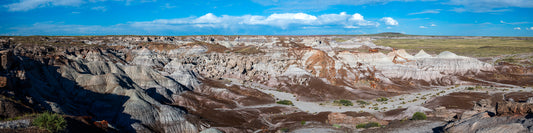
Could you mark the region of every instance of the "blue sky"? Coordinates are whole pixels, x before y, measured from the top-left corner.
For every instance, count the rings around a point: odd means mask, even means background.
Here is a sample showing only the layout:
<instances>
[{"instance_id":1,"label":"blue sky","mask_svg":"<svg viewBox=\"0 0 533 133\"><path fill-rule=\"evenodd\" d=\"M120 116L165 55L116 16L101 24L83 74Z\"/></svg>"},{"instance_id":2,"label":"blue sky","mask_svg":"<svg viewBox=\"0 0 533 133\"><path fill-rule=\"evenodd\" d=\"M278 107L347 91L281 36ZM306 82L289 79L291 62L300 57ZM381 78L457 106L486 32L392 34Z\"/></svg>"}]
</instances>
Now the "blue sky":
<instances>
[{"instance_id":1,"label":"blue sky","mask_svg":"<svg viewBox=\"0 0 533 133\"><path fill-rule=\"evenodd\" d=\"M399 32L407 34L424 35L486 36L533 36L533 2L529 0L209 0L205 1L183 0L1 0L0 5L0 35L172 35L315 35L338 34L369 34L385 32Z\"/></svg>"}]
</instances>

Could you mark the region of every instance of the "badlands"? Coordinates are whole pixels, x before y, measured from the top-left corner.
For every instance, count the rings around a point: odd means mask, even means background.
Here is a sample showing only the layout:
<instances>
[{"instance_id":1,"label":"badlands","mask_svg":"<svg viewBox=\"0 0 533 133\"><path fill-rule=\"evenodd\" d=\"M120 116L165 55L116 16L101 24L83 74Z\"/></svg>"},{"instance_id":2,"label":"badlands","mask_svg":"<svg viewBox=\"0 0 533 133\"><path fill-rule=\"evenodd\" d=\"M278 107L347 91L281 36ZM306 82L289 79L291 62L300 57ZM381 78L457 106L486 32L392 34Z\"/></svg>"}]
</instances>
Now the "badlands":
<instances>
[{"instance_id":1,"label":"badlands","mask_svg":"<svg viewBox=\"0 0 533 133\"><path fill-rule=\"evenodd\" d=\"M375 35L371 36L73 36L56 36L0 37L0 132L50 132L31 124L41 112L50 112L61 115L66 121L64 132L277 132L533 132L533 51L487 57L479 57L460 55L447 51L424 51L424 46L404 50L394 46L375 45L375 41L408 39L423 40L476 40L492 39L525 41L528 50L533 45L532 38L446 37L418 36L394 36Z\"/></svg>"}]
</instances>

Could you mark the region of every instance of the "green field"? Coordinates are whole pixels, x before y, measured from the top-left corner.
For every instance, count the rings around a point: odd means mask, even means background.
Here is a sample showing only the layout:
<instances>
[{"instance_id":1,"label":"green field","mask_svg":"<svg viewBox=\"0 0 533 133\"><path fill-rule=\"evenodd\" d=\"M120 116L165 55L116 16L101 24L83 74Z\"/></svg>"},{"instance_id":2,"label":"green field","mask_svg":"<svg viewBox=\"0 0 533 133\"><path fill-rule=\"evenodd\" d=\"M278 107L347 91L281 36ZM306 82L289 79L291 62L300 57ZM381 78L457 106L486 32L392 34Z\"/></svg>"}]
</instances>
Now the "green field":
<instances>
[{"instance_id":1,"label":"green field","mask_svg":"<svg viewBox=\"0 0 533 133\"><path fill-rule=\"evenodd\" d=\"M387 46L398 49L406 49L410 53L416 53L422 49L430 54L438 54L443 51L450 51L459 55L474 57L491 57L495 56L512 54L529 53L533 53L533 40L529 39L525 40L512 39L500 38L493 38L489 39L379 39L373 42L377 45Z\"/></svg>"}]
</instances>

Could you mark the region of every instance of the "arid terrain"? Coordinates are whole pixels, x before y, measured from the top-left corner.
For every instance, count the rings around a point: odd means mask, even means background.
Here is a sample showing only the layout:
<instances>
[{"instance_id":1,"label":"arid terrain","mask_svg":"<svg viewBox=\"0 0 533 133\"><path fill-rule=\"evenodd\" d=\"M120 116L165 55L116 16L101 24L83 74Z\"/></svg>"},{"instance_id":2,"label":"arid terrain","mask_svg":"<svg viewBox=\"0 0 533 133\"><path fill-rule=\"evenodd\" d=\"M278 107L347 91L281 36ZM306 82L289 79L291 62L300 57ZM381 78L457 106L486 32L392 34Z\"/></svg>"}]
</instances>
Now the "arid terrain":
<instances>
[{"instance_id":1,"label":"arid terrain","mask_svg":"<svg viewBox=\"0 0 533 133\"><path fill-rule=\"evenodd\" d=\"M125 36L0 36L0 132L49 132L32 124L38 115L45 112L60 114L67 122L64 132L223 132L441 132L533 132L533 38L523 37L504 37L416 36L388 33L382 34L349 36ZM412 116L417 112L424 113L424 119L419 120Z\"/></svg>"}]
</instances>

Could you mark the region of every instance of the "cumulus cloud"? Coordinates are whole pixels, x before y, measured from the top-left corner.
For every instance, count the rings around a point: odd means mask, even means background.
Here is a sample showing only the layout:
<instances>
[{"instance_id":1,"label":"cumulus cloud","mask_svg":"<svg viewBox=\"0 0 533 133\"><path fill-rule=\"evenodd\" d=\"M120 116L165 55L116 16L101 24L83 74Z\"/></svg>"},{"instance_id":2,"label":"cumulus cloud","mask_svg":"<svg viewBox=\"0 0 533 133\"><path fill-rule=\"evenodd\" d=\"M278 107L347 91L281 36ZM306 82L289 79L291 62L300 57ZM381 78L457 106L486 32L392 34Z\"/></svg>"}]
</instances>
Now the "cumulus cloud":
<instances>
[{"instance_id":1,"label":"cumulus cloud","mask_svg":"<svg viewBox=\"0 0 533 133\"><path fill-rule=\"evenodd\" d=\"M392 18L390 17L384 17L380 19L381 21L385 22L386 25L398 25L398 22Z\"/></svg>"},{"instance_id":2,"label":"cumulus cloud","mask_svg":"<svg viewBox=\"0 0 533 133\"><path fill-rule=\"evenodd\" d=\"M147 24L158 25L189 25L199 27L217 27L226 28L237 27L240 25L256 25L271 26L278 27L284 29L290 28L291 25L302 26L322 26L326 25L331 26L340 26L346 28L353 28L363 26L375 26L379 26L379 23L371 21L365 20L361 14L357 13L350 15L346 14L344 11L339 14L325 14L318 16L311 15L304 13L290 13L272 14L268 16L253 15L235 16L231 16L227 15L217 16L211 13L209 13L199 17L179 18L173 19L160 19L152 21L138 22L134 22L135 25L143 25ZM396 21L391 18L393 21L390 23L398 25Z\"/></svg>"},{"instance_id":3,"label":"cumulus cloud","mask_svg":"<svg viewBox=\"0 0 533 133\"><path fill-rule=\"evenodd\" d=\"M419 26L419 28L428 28L424 26L423 26Z\"/></svg>"},{"instance_id":4,"label":"cumulus cloud","mask_svg":"<svg viewBox=\"0 0 533 133\"><path fill-rule=\"evenodd\" d=\"M501 12L510 11L509 7L531 8L533 7L533 3L529 0L451 0L446 4L462 6L462 8L455 8L451 11L462 12L466 12L464 11L473 12Z\"/></svg>"},{"instance_id":5,"label":"cumulus cloud","mask_svg":"<svg viewBox=\"0 0 533 133\"><path fill-rule=\"evenodd\" d=\"M440 13L440 10L442 9L434 9L432 10L425 10L420 12L410 13L407 15L411 15L424 14L436 14Z\"/></svg>"},{"instance_id":6,"label":"cumulus cloud","mask_svg":"<svg viewBox=\"0 0 533 133\"><path fill-rule=\"evenodd\" d=\"M516 30L521 30L521 28L519 27L516 27L512 29Z\"/></svg>"},{"instance_id":7,"label":"cumulus cloud","mask_svg":"<svg viewBox=\"0 0 533 133\"><path fill-rule=\"evenodd\" d=\"M436 24L431 24L430 26L434 27L438 26Z\"/></svg>"},{"instance_id":8,"label":"cumulus cloud","mask_svg":"<svg viewBox=\"0 0 533 133\"><path fill-rule=\"evenodd\" d=\"M526 30L533 30L533 27L527 28L526 26Z\"/></svg>"},{"instance_id":9,"label":"cumulus cloud","mask_svg":"<svg viewBox=\"0 0 533 133\"><path fill-rule=\"evenodd\" d=\"M260 15L244 15L240 16L218 15L211 13L196 17L197 16L171 19L158 19L151 21L139 21L105 26L93 25L75 25L51 22L37 23L30 26L12 27L10 32L5 32L10 34L25 35L111 35L128 34L151 35L186 35L215 34L231 35L256 34L258 30L265 34L290 35L332 34L356 34L361 31L371 30L381 25L377 22L367 20L364 16L358 13L348 14L345 11L337 14L332 14L312 15L304 13L277 13L264 16Z\"/></svg>"}]
</instances>

